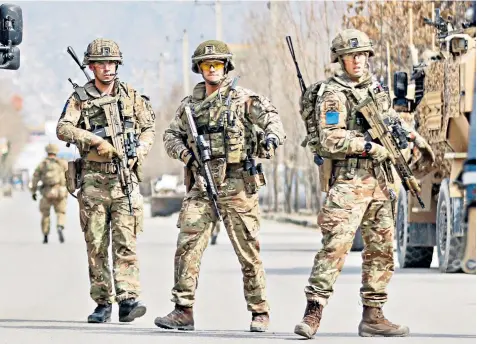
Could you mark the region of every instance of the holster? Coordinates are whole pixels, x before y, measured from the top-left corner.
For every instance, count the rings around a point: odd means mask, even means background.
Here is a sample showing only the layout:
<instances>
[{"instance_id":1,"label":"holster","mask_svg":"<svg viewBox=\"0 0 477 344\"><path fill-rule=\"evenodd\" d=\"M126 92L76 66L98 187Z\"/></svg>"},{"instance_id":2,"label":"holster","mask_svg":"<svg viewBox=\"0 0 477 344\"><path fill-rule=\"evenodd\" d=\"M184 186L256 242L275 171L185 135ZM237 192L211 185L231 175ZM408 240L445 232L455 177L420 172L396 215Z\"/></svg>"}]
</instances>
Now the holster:
<instances>
[{"instance_id":1,"label":"holster","mask_svg":"<svg viewBox=\"0 0 477 344\"><path fill-rule=\"evenodd\" d=\"M322 192L328 192L332 183L331 178L332 178L333 162L331 159L324 159L324 163L319 167L320 187Z\"/></svg>"},{"instance_id":2,"label":"holster","mask_svg":"<svg viewBox=\"0 0 477 344\"><path fill-rule=\"evenodd\" d=\"M69 193L73 194L76 190L80 188L81 168L82 167L81 163L81 159L77 159L73 161L68 161L68 168L66 172L65 171L66 183L66 187Z\"/></svg>"},{"instance_id":3,"label":"holster","mask_svg":"<svg viewBox=\"0 0 477 344\"><path fill-rule=\"evenodd\" d=\"M256 169L257 169L256 174L250 174L250 172L246 170L242 172L244 182L244 186L247 193L251 194L255 194L259 191L260 187L267 185L267 183L265 175L263 172L261 164L257 164Z\"/></svg>"}]
</instances>

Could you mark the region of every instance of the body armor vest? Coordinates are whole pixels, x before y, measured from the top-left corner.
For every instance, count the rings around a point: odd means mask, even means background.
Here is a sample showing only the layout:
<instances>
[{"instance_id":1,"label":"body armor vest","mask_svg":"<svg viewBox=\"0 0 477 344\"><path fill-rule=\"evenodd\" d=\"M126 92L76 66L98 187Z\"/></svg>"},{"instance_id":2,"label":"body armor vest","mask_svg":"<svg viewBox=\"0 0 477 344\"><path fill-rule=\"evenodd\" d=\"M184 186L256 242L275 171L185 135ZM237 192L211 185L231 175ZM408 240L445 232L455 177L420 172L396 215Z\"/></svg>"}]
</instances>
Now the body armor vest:
<instances>
[{"instance_id":1,"label":"body armor vest","mask_svg":"<svg viewBox=\"0 0 477 344\"><path fill-rule=\"evenodd\" d=\"M212 158L225 158L227 163L238 163L242 162L246 159L248 154L255 156L257 153L258 145L257 132L255 127L248 117L248 111L246 102L249 100L249 96L241 92L232 91L230 106L224 106L225 96L215 98L205 102L199 101L191 97L189 104L193 110L193 115L196 122L198 133L204 135L205 139L210 143Z\"/></svg>"},{"instance_id":2,"label":"body armor vest","mask_svg":"<svg viewBox=\"0 0 477 344\"><path fill-rule=\"evenodd\" d=\"M119 83L117 95L111 96L94 97L88 92L88 84L84 89L87 91L83 93L76 91L77 96L81 101L81 115L80 124L81 128L91 132L109 141L111 143L109 130L105 112L116 111L111 107L116 107L124 126L124 135L134 135L139 134L137 119L134 115L134 90L124 83ZM94 87L92 84L89 87ZM87 99L84 98L86 94Z\"/></svg>"}]
</instances>

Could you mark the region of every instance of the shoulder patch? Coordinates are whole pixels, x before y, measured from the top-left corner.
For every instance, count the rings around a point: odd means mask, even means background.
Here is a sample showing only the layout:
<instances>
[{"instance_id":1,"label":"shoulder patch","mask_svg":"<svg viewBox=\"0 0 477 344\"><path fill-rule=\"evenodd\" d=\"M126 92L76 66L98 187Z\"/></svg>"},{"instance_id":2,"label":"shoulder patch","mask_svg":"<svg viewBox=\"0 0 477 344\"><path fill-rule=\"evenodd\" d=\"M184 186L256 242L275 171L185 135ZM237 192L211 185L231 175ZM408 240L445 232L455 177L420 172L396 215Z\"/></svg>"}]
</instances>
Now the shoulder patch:
<instances>
[{"instance_id":1,"label":"shoulder patch","mask_svg":"<svg viewBox=\"0 0 477 344\"><path fill-rule=\"evenodd\" d=\"M326 120L326 125L335 125L339 123L339 112L332 110L325 113L327 114L325 116Z\"/></svg>"}]
</instances>

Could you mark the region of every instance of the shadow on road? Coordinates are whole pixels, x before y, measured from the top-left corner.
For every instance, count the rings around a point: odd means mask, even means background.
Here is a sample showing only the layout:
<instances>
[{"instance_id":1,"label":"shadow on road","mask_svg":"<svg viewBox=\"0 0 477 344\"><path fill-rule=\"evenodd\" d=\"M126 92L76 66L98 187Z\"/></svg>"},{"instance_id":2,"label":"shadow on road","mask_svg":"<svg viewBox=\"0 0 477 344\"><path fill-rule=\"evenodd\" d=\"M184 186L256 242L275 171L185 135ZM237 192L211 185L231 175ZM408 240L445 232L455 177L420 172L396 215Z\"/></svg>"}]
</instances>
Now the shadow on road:
<instances>
[{"instance_id":1,"label":"shadow on road","mask_svg":"<svg viewBox=\"0 0 477 344\"><path fill-rule=\"evenodd\" d=\"M310 266L304 267L280 268L265 268L267 275L303 275L308 276L312 270L311 261ZM403 269L395 268L395 274L403 275L408 274L439 274L438 268L422 269ZM361 274L361 266L345 266L341 272L341 274Z\"/></svg>"},{"instance_id":2,"label":"shadow on road","mask_svg":"<svg viewBox=\"0 0 477 344\"><path fill-rule=\"evenodd\" d=\"M180 337L213 338L236 339L261 339L292 340L299 340L304 339L290 332L282 332L252 333L247 331L229 330L206 330L186 331L166 330L151 328L139 328L131 327L130 324L113 323L105 324L89 324L85 322L62 320L36 320L14 319L0 319L0 328L30 330L44 330L48 331L53 330L85 331L104 334L129 335L154 336L165 337ZM464 334L420 333L412 333L409 337L424 338L442 338L457 339L476 338L476 335ZM337 337L358 337L357 333L329 333L324 332L316 334L316 338ZM66 324L81 324L84 326L69 326ZM45 325L32 325L35 323L45 323ZM12 325L15 323L25 323L21 325ZM53 325L56 323L64 324L66 325Z\"/></svg>"}]
</instances>

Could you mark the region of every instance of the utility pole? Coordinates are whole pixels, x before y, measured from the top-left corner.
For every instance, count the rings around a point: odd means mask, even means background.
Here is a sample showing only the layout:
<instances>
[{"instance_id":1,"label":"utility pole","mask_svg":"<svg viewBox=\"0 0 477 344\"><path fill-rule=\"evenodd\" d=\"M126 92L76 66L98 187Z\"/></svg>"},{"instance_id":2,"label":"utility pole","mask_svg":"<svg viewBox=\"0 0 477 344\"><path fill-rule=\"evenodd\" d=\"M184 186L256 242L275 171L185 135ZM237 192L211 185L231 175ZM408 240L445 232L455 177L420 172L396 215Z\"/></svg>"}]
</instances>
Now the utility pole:
<instances>
[{"instance_id":1,"label":"utility pole","mask_svg":"<svg viewBox=\"0 0 477 344\"><path fill-rule=\"evenodd\" d=\"M189 44L187 30L184 30L183 41L182 39L183 47L183 59L182 63L183 67L183 84L184 96L186 96L190 94L190 88L189 67L190 62L189 49Z\"/></svg>"}]
</instances>

